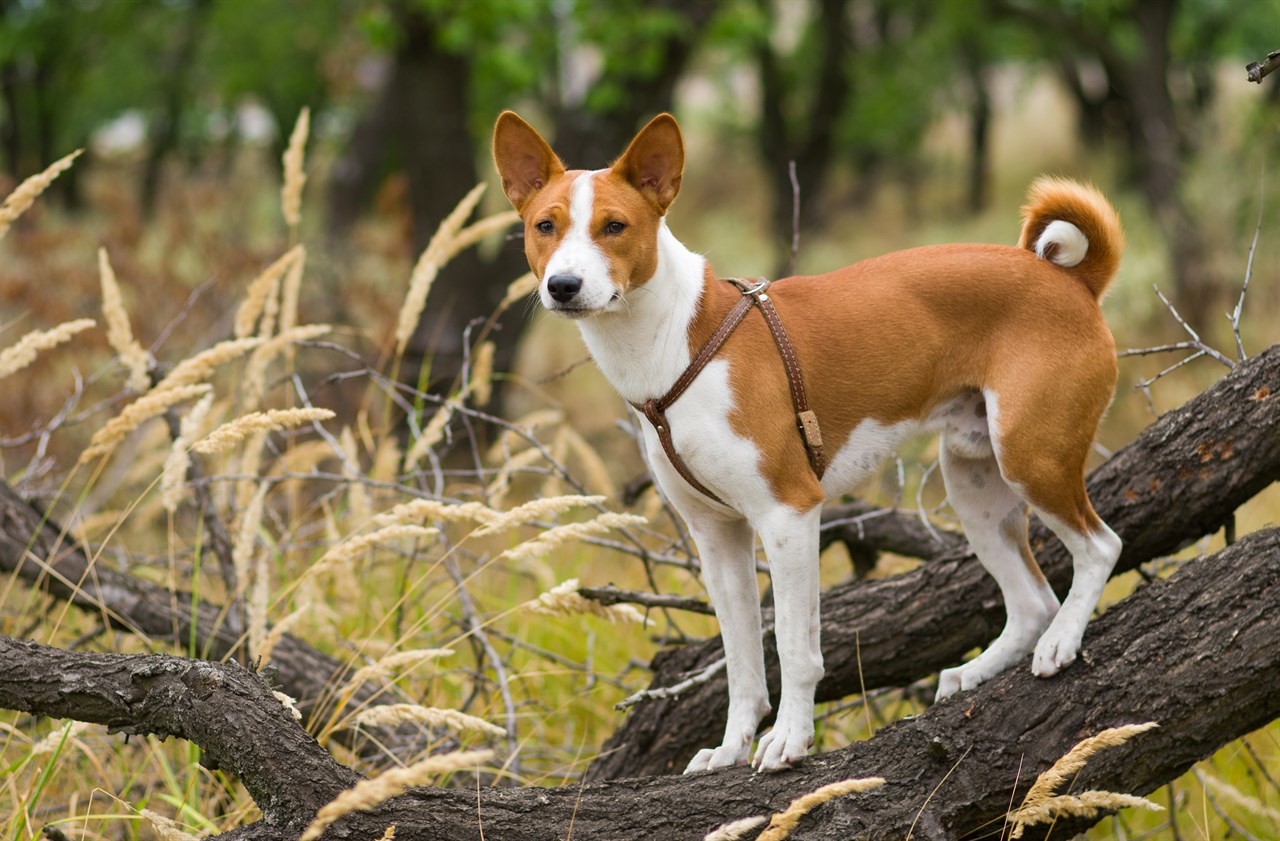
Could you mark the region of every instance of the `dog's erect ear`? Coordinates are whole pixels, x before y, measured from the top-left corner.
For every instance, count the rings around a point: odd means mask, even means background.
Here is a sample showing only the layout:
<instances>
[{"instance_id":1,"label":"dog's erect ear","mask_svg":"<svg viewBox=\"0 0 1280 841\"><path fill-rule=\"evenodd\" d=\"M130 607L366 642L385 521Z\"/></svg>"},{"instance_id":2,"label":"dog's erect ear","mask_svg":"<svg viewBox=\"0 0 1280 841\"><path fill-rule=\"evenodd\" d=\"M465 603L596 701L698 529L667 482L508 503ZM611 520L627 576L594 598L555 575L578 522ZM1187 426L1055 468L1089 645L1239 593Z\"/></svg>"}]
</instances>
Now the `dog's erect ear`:
<instances>
[{"instance_id":1,"label":"dog's erect ear","mask_svg":"<svg viewBox=\"0 0 1280 841\"><path fill-rule=\"evenodd\" d=\"M669 114L664 113L657 116L638 133L625 152L614 164L613 169L655 204L663 215L679 193L684 165L684 150L682 136L675 118Z\"/></svg>"},{"instance_id":2,"label":"dog's erect ear","mask_svg":"<svg viewBox=\"0 0 1280 841\"><path fill-rule=\"evenodd\" d=\"M504 192L518 211L522 212L529 199L554 177L566 171L564 165L537 131L512 111L504 111L498 118L495 125L493 141L493 156L502 181Z\"/></svg>"}]
</instances>

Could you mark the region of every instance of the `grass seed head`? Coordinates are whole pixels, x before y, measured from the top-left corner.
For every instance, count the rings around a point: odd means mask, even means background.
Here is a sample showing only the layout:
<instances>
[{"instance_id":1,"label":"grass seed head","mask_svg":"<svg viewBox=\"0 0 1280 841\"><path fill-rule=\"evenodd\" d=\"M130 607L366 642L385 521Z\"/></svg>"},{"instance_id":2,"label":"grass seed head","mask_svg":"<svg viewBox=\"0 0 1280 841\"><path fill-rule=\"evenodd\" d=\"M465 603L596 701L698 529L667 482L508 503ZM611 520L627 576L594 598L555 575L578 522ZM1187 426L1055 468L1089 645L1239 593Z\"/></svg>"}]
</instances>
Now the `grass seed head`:
<instances>
[{"instance_id":1,"label":"grass seed head","mask_svg":"<svg viewBox=\"0 0 1280 841\"><path fill-rule=\"evenodd\" d=\"M882 786L886 782L882 777L849 779L825 785L792 801L786 810L773 816L764 832L758 837L757 841L780 841L788 837L799 821L801 817L819 805L837 797L853 793L865 792Z\"/></svg>"},{"instance_id":2,"label":"grass seed head","mask_svg":"<svg viewBox=\"0 0 1280 841\"><path fill-rule=\"evenodd\" d=\"M85 318L62 323L46 331L33 331L25 335L16 343L0 352L0 379L22 370L33 362L41 351L54 347L69 340L77 334L94 326L96 322L92 319Z\"/></svg>"},{"instance_id":3,"label":"grass seed head","mask_svg":"<svg viewBox=\"0 0 1280 841\"><path fill-rule=\"evenodd\" d=\"M403 793L411 787L430 783L438 776L461 770L470 769L489 763L494 757L493 750L463 751L430 757L406 767L389 770L375 778L363 780L341 793L332 801L321 808L301 836L300 841L317 841L331 824L343 816L358 811L367 811Z\"/></svg>"},{"instance_id":4,"label":"grass seed head","mask_svg":"<svg viewBox=\"0 0 1280 841\"><path fill-rule=\"evenodd\" d=\"M222 425L193 445L192 449L199 453L209 455L225 452L257 432L270 432L298 426L307 423L330 419L336 416L332 410L320 408L296 408L292 409L276 409L248 414Z\"/></svg>"},{"instance_id":5,"label":"grass seed head","mask_svg":"<svg viewBox=\"0 0 1280 841\"><path fill-rule=\"evenodd\" d=\"M134 337L119 285L105 248L98 248L99 268L103 300L103 310L107 325L107 341L129 370L127 388L136 392L146 391L149 386L148 368L150 362L149 355Z\"/></svg>"},{"instance_id":6,"label":"grass seed head","mask_svg":"<svg viewBox=\"0 0 1280 841\"><path fill-rule=\"evenodd\" d=\"M162 390L151 390L126 407L92 436L89 446L81 453L78 463L82 464L96 457L108 454L130 433L147 421L161 414L174 405L208 394L212 387L204 383Z\"/></svg>"},{"instance_id":7,"label":"grass seed head","mask_svg":"<svg viewBox=\"0 0 1280 841\"><path fill-rule=\"evenodd\" d=\"M308 107L302 107L290 137L289 143L283 155L282 162L284 175L281 196L282 214L289 227L294 229L299 225L302 193L306 180L304 168L305 148L309 132L310 112Z\"/></svg>"},{"instance_id":8,"label":"grass seed head","mask_svg":"<svg viewBox=\"0 0 1280 841\"><path fill-rule=\"evenodd\" d=\"M0 207L0 239L6 234L13 221L20 217L62 172L69 168L77 157L82 153L84 149L78 149L55 162L40 173L27 178L8 196Z\"/></svg>"}]
</instances>

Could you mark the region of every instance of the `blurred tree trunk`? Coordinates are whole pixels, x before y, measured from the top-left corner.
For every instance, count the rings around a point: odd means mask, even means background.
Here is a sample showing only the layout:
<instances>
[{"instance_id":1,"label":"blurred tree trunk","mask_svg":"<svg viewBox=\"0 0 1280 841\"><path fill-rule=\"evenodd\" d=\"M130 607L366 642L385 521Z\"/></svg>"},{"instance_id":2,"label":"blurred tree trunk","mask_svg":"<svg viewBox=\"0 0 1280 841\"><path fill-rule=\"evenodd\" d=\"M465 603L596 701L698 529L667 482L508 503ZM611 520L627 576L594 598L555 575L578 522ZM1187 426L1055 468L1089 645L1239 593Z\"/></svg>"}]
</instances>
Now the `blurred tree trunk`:
<instances>
[{"instance_id":1,"label":"blurred tree trunk","mask_svg":"<svg viewBox=\"0 0 1280 841\"><path fill-rule=\"evenodd\" d=\"M646 122L662 112L671 110L676 87L717 8L717 0L646 0L642 4L646 12L661 11L678 14L684 22L679 30L665 39L660 46L662 55L656 75L649 73L628 58L605 66L604 72L608 83L625 89L626 94L601 108L585 108L581 102L560 101L555 108L556 133L555 149L568 166L593 169L605 166L622 153L636 131Z\"/></svg>"},{"instance_id":2,"label":"blurred tree trunk","mask_svg":"<svg viewBox=\"0 0 1280 841\"><path fill-rule=\"evenodd\" d=\"M970 156L967 177L967 205L970 213L977 214L986 208L988 200L988 188L990 180L990 128L992 116L991 101L987 84L987 60L980 45L974 40L967 40L961 43L962 60L969 83L971 97L969 119Z\"/></svg>"},{"instance_id":3,"label":"blurred tree trunk","mask_svg":"<svg viewBox=\"0 0 1280 841\"><path fill-rule=\"evenodd\" d=\"M816 26L820 35L819 69L813 97L800 126L788 113L797 110L787 99L788 91L779 56L766 37L761 39L757 48L761 95L761 120L759 128L759 147L771 194L771 230L778 245L780 255L772 276L776 278L788 273L793 229L794 192L788 162L794 161L802 198L799 210L799 225L803 229L811 222L834 155L836 130L850 92L850 82L846 62L854 46L849 23L848 0L819 0ZM762 13L772 20L773 8L770 0L759 0Z\"/></svg>"},{"instance_id":4,"label":"blurred tree trunk","mask_svg":"<svg viewBox=\"0 0 1280 841\"><path fill-rule=\"evenodd\" d=\"M424 248L439 224L481 177L476 166L476 149L482 146L469 130L472 70L470 57L451 53L439 47L437 26L428 14L409 5L396 8L402 39L394 53L386 84L356 127L346 156L335 167L329 196L330 226L336 233L350 229L390 170L400 166L407 177L415 252ZM460 374L464 358L463 333L470 320L489 315L502 298L508 284L527 268L519 245L506 245L492 261L487 262L473 248L460 253L441 273L433 287L425 314L410 344L403 375L411 379L424 365L430 368L423 375L431 389L448 388ZM521 329L519 308L494 332L496 369L509 370Z\"/></svg>"},{"instance_id":5,"label":"blurred tree trunk","mask_svg":"<svg viewBox=\"0 0 1280 841\"><path fill-rule=\"evenodd\" d=\"M162 109L152 124L141 186L141 206L146 219L152 216L159 191L164 164L178 144L181 124L190 95L190 78L195 65L193 58L202 21L211 6L210 0L192 0L186 7L174 39L170 53L165 57L162 72Z\"/></svg>"}]
</instances>

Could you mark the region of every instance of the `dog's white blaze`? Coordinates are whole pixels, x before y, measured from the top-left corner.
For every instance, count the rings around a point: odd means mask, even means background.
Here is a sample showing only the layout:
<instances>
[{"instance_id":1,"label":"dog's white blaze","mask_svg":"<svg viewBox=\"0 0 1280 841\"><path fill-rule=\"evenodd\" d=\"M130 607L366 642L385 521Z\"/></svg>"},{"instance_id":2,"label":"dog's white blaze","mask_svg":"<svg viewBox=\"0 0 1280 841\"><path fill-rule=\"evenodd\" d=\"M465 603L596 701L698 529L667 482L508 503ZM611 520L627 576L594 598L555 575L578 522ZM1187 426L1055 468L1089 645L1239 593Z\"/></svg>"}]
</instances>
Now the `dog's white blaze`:
<instances>
[{"instance_id":1,"label":"dog's white blaze","mask_svg":"<svg viewBox=\"0 0 1280 841\"><path fill-rule=\"evenodd\" d=\"M542 302L549 309L555 309L555 304L546 287L547 280L557 275L573 275L582 279L582 287L572 304L576 309L599 310L608 305L617 290L612 280L609 263L604 253L591 236L590 227L594 203L594 171L579 175L571 187L569 213L569 229L548 262L545 270L541 292Z\"/></svg>"},{"instance_id":2,"label":"dog's white blaze","mask_svg":"<svg viewBox=\"0 0 1280 841\"><path fill-rule=\"evenodd\" d=\"M1053 245L1057 245L1057 250L1051 259L1057 265L1069 268L1078 265L1087 255L1089 243L1083 232L1074 224L1061 220L1054 220L1048 224L1036 242L1036 255L1043 259L1049 247Z\"/></svg>"},{"instance_id":3,"label":"dog's white blaze","mask_svg":"<svg viewBox=\"0 0 1280 841\"><path fill-rule=\"evenodd\" d=\"M578 322L583 338L602 373L624 399L636 403L661 396L670 388L690 362L688 331L701 297L705 259L687 249L671 234L663 220L659 225L656 244L658 259L654 276L644 284L629 291L603 311ZM694 399L686 395L673 409Z\"/></svg>"}]
</instances>

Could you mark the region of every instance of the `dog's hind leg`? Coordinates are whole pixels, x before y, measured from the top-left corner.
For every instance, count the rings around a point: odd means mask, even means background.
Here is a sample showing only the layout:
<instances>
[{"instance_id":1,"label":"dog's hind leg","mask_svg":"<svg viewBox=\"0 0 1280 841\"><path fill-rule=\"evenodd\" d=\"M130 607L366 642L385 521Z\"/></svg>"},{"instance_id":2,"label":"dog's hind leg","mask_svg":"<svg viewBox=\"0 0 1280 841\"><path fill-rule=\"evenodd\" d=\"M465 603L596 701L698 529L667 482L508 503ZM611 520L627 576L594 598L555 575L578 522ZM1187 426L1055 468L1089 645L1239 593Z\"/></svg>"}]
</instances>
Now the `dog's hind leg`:
<instances>
[{"instance_id":1,"label":"dog's hind leg","mask_svg":"<svg viewBox=\"0 0 1280 841\"><path fill-rule=\"evenodd\" d=\"M761 719L770 711L766 684L763 652L760 599L755 569L754 531L744 518L728 519L706 512L701 516L685 516L701 559L703 578L719 621L725 654L730 703L723 742L718 748L701 750L687 766L685 773L746 764Z\"/></svg>"},{"instance_id":2,"label":"dog's hind leg","mask_svg":"<svg viewBox=\"0 0 1280 841\"><path fill-rule=\"evenodd\" d=\"M1003 479L989 442L974 444L974 437L952 432L944 433L941 450L941 466L949 503L960 518L968 541L985 569L995 578L1004 599L1007 619L1001 634L980 655L962 666L944 670L940 676L936 699L946 698L958 691L976 687L1030 653L1058 610L1058 601L1035 560L1027 541L1026 509L1022 500Z\"/></svg>"}]
</instances>

